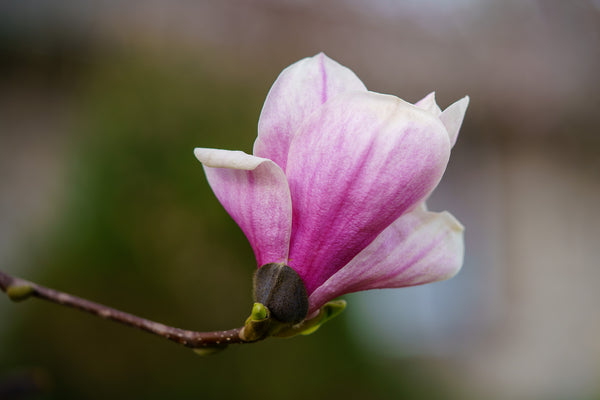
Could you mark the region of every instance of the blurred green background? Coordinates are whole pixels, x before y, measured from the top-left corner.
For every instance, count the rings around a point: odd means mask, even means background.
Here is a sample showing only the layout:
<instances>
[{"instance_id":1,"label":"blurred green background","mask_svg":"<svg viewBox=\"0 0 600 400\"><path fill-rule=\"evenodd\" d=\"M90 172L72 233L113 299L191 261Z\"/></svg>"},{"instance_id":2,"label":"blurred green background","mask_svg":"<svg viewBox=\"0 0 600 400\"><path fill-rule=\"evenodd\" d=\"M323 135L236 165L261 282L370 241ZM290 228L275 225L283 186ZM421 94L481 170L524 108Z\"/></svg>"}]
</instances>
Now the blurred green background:
<instances>
[{"instance_id":1,"label":"blurred green background","mask_svg":"<svg viewBox=\"0 0 600 400\"><path fill-rule=\"evenodd\" d=\"M322 51L355 71L371 90L394 94L413 102L435 89L442 109L467 93L472 102L445 178L430 202L432 210L449 210L467 226L465 268L454 280L421 288L350 295L348 311L312 336L233 347L208 358L154 336L37 300L14 304L0 297L0 389L8 399L235 398L504 399L600 399L600 331L597 254L600 221L595 211L600 199L599 127L600 5L594 1L396 1L267 1L155 1L145 2L2 2L0 11L0 268L25 278L178 327L203 331L239 327L250 310L254 255L243 234L216 200L192 151L195 146L251 151L260 110L268 89L284 66ZM22 396L5 394L10 387L23 387Z\"/></svg>"}]
</instances>

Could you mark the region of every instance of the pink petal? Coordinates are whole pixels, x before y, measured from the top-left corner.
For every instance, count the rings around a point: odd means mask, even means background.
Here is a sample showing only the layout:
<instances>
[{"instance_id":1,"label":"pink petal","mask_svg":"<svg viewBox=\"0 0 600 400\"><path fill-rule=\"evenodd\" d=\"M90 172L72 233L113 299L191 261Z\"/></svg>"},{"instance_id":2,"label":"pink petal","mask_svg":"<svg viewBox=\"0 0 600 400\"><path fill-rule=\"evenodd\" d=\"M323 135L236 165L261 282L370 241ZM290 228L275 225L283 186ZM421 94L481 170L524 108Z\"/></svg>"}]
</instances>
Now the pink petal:
<instances>
[{"instance_id":1,"label":"pink petal","mask_svg":"<svg viewBox=\"0 0 600 400\"><path fill-rule=\"evenodd\" d=\"M380 234L373 242L346 265L313 292L309 299L311 313L327 302L343 294L377 288L395 288L423 284L448 279L455 275L461 268L464 254L463 226L450 214L446 212L438 213L430 212L421 207L402 216Z\"/></svg>"},{"instance_id":2,"label":"pink petal","mask_svg":"<svg viewBox=\"0 0 600 400\"><path fill-rule=\"evenodd\" d=\"M291 201L288 183L284 174L280 167L270 160L249 155L242 152L202 148L195 148L194 154L203 164L208 181L215 194L223 206L242 229L254 250L258 266L273 262L279 263L287 261L291 229Z\"/></svg>"},{"instance_id":3,"label":"pink petal","mask_svg":"<svg viewBox=\"0 0 600 400\"><path fill-rule=\"evenodd\" d=\"M345 93L328 102L309 118L292 141L287 170L294 210L289 265L297 271L304 280L309 294L349 261L379 235L384 229L433 190L439 181L448 162L450 147L446 130L437 117L395 97L369 92Z\"/></svg>"},{"instance_id":4,"label":"pink petal","mask_svg":"<svg viewBox=\"0 0 600 400\"><path fill-rule=\"evenodd\" d=\"M451 144L453 147L457 139L458 134L463 121L465 113L469 103L469 97L465 95L465 97L457 101L451 105L442 112L439 117L442 122L446 128L450 139Z\"/></svg>"},{"instance_id":5,"label":"pink petal","mask_svg":"<svg viewBox=\"0 0 600 400\"><path fill-rule=\"evenodd\" d=\"M304 120L318 108L329 99L347 91L356 90L367 90L358 77L349 69L321 53L313 57L303 59L286 68L279 76L270 90L261 113L258 126L258 136L255 142L253 154L260 157L268 158L274 161L285 171L289 148L292 138Z\"/></svg>"}]
</instances>

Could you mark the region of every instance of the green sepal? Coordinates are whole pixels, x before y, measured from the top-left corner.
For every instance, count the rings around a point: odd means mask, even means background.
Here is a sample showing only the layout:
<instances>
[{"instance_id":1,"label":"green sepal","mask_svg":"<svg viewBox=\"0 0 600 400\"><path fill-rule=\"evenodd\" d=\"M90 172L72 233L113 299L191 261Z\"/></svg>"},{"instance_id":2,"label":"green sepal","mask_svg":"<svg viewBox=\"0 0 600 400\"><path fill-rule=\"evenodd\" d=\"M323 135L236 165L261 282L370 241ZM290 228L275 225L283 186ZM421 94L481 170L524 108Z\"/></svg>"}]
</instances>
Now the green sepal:
<instances>
[{"instance_id":1,"label":"green sepal","mask_svg":"<svg viewBox=\"0 0 600 400\"><path fill-rule=\"evenodd\" d=\"M345 308L347 304L345 300L335 300L325 304L325 305L321 307L317 316L309 320L306 320L287 329L283 329L275 334L273 336L284 337L292 337L298 335L308 335L315 332L325 323L340 314Z\"/></svg>"},{"instance_id":2,"label":"green sepal","mask_svg":"<svg viewBox=\"0 0 600 400\"><path fill-rule=\"evenodd\" d=\"M260 321L266 319L269 315L269 311L266 306L260 303L254 303L249 319L255 321Z\"/></svg>"},{"instance_id":3,"label":"green sepal","mask_svg":"<svg viewBox=\"0 0 600 400\"><path fill-rule=\"evenodd\" d=\"M264 305L257 302L253 306L251 314L246 321L240 336L244 341L251 342L263 339L269 334L272 321L269 309Z\"/></svg>"},{"instance_id":4,"label":"green sepal","mask_svg":"<svg viewBox=\"0 0 600 400\"><path fill-rule=\"evenodd\" d=\"M22 301L33 295L34 289L31 285L25 284L18 285L14 285L10 286L6 289L6 293L9 298L14 301Z\"/></svg>"}]
</instances>

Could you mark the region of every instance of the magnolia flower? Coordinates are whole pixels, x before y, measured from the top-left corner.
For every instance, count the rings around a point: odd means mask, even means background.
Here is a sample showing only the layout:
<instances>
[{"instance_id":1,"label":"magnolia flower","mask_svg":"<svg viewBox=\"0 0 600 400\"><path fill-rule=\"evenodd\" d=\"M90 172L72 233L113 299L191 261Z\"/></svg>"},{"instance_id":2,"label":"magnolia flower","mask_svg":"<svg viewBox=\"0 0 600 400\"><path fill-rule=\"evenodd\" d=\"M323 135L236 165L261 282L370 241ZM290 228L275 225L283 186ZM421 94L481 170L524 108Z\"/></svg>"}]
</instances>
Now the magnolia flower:
<instances>
[{"instance_id":1,"label":"magnolia flower","mask_svg":"<svg viewBox=\"0 0 600 400\"><path fill-rule=\"evenodd\" d=\"M259 267L271 263L284 263L297 272L305 285L311 314L330 300L347 293L378 288L395 288L422 284L451 278L461 268L464 250L462 225L448 212L436 213L426 210L425 201L442 177L464 116L469 100L466 96L443 111L437 106L433 92L414 105L393 96L370 92L353 72L322 53L299 61L284 70L271 88L261 112L253 154L216 149L196 148L195 155L203 164L208 181L218 199L244 232L253 248Z\"/></svg>"}]
</instances>

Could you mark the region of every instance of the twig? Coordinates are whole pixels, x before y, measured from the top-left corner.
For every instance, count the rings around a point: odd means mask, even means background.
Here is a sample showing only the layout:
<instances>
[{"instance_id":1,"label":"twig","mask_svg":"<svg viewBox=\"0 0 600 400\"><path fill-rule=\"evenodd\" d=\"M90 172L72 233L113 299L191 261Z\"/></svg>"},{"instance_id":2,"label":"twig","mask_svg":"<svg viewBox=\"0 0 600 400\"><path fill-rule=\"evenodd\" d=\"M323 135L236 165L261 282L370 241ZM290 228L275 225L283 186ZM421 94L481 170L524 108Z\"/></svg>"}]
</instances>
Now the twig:
<instances>
[{"instance_id":1,"label":"twig","mask_svg":"<svg viewBox=\"0 0 600 400\"><path fill-rule=\"evenodd\" d=\"M75 308L89 313L155 334L193 349L217 349L230 344L251 342L242 338L244 327L224 331L200 332L180 329L149 320L97 303L75 296L48 288L7 274L0 270L0 289L8 295L13 300L18 301L33 296L62 305Z\"/></svg>"}]
</instances>

